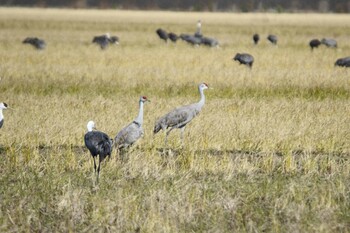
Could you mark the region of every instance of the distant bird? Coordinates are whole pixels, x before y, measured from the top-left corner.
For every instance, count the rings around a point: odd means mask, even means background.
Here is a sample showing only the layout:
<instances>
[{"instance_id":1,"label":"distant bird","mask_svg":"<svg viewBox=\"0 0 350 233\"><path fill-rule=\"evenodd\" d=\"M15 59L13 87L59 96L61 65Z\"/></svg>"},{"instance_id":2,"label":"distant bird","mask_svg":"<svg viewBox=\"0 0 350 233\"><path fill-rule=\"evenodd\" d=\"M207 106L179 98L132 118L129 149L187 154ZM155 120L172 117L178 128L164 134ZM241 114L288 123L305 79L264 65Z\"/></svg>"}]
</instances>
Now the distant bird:
<instances>
[{"instance_id":1,"label":"distant bird","mask_svg":"<svg viewBox=\"0 0 350 233\"><path fill-rule=\"evenodd\" d=\"M106 34L98 36L95 36L92 41L92 43L95 43L99 45L101 49L105 49L107 48L109 44L119 44L119 38L116 36L110 36L109 32L108 34L107 32Z\"/></svg>"},{"instance_id":2,"label":"distant bird","mask_svg":"<svg viewBox=\"0 0 350 233\"><path fill-rule=\"evenodd\" d=\"M175 43L178 39L180 37L176 34L171 32L169 34L168 32L168 37L171 41Z\"/></svg>"},{"instance_id":3,"label":"distant bird","mask_svg":"<svg viewBox=\"0 0 350 233\"><path fill-rule=\"evenodd\" d=\"M167 138L169 134L173 129L177 128L181 129L181 141L183 145L183 134L186 126L193 118L199 114L201 110L205 103L204 90L209 88L206 83L201 83L198 87L199 92L201 97L199 102L193 104L180 107L173 110L158 119L155 124L153 133L155 134L162 130L166 132L165 139L165 147L167 144ZM167 132L167 128L170 128Z\"/></svg>"},{"instance_id":4,"label":"distant bird","mask_svg":"<svg viewBox=\"0 0 350 233\"><path fill-rule=\"evenodd\" d=\"M278 40L277 37L278 36L273 35L269 34L271 35L268 35L267 39L273 44L276 45Z\"/></svg>"},{"instance_id":5,"label":"distant bird","mask_svg":"<svg viewBox=\"0 0 350 233\"><path fill-rule=\"evenodd\" d=\"M0 104L0 127L1 129L4 123L4 118L3 113L2 111L7 109L8 107L8 105L6 103L2 102Z\"/></svg>"},{"instance_id":6,"label":"distant bird","mask_svg":"<svg viewBox=\"0 0 350 233\"><path fill-rule=\"evenodd\" d=\"M335 65L335 66L346 67L350 67L350 57L343 57L345 58L340 58L336 60Z\"/></svg>"},{"instance_id":7,"label":"distant bird","mask_svg":"<svg viewBox=\"0 0 350 233\"><path fill-rule=\"evenodd\" d=\"M169 37L168 38L168 33L164 30L160 28L156 30L156 32L160 39L164 40L166 43L167 41Z\"/></svg>"},{"instance_id":8,"label":"distant bird","mask_svg":"<svg viewBox=\"0 0 350 233\"><path fill-rule=\"evenodd\" d=\"M36 49L41 50L45 49L46 45L45 41L42 39L40 39L36 37L28 37L24 39L22 43L25 44L29 44L35 47Z\"/></svg>"},{"instance_id":9,"label":"distant bird","mask_svg":"<svg viewBox=\"0 0 350 233\"><path fill-rule=\"evenodd\" d=\"M233 60L237 61L241 64L243 64L249 67L249 68L253 68L252 67L254 60L253 56L247 53L237 53L233 59Z\"/></svg>"},{"instance_id":10,"label":"distant bird","mask_svg":"<svg viewBox=\"0 0 350 233\"><path fill-rule=\"evenodd\" d=\"M186 34L182 34L181 33L180 38L190 44L195 45L200 45L202 42L201 38L193 36L193 35Z\"/></svg>"},{"instance_id":11,"label":"distant bird","mask_svg":"<svg viewBox=\"0 0 350 233\"><path fill-rule=\"evenodd\" d=\"M321 41L317 39L312 39L309 43L309 45L311 48L312 51L314 48L318 48L319 45L321 45Z\"/></svg>"},{"instance_id":12,"label":"distant bird","mask_svg":"<svg viewBox=\"0 0 350 233\"><path fill-rule=\"evenodd\" d=\"M260 38L259 34L254 34L253 37L254 44L258 44L258 43L260 39Z\"/></svg>"},{"instance_id":13,"label":"distant bird","mask_svg":"<svg viewBox=\"0 0 350 233\"><path fill-rule=\"evenodd\" d=\"M201 44L203 44L210 47L219 47L219 43L216 39L207 37L202 37L201 40Z\"/></svg>"},{"instance_id":14,"label":"distant bird","mask_svg":"<svg viewBox=\"0 0 350 233\"><path fill-rule=\"evenodd\" d=\"M125 127L116 135L115 140L115 146L120 150L128 147L135 143L137 140L143 136L144 132L142 127L143 123L143 106L145 102L149 101L146 96L141 96L139 100L139 111L138 115L130 124Z\"/></svg>"},{"instance_id":15,"label":"distant bird","mask_svg":"<svg viewBox=\"0 0 350 233\"><path fill-rule=\"evenodd\" d=\"M328 47L333 48L337 48L337 41L335 39L327 38L323 38L321 41L321 43L327 46Z\"/></svg>"},{"instance_id":16,"label":"distant bird","mask_svg":"<svg viewBox=\"0 0 350 233\"><path fill-rule=\"evenodd\" d=\"M95 128L95 124L93 121L89 121L87 125L88 132L85 134L84 139L86 147L88 148L93 158L94 164L94 169L96 174L96 168L97 170L97 179L98 181L100 170L100 164L108 155L110 158L113 147L113 140L109 138L110 137L106 134L102 132L98 131L93 131ZM98 168L96 165L95 156L96 158L98 154L99 155L99 159Z\"/></svg>"},{"instance_id":17,"label":"distant bird","mask_svg":"<svg viewBox=\"0 0 350 233\"><path fill-rule=\"evenodd\" d=\"M201 20L198 20L197 23L197 28L195 33L194 36L198 38L202 38L203 36L201 30L201 25L202 27Z\"/></svg>"}]
</instances>

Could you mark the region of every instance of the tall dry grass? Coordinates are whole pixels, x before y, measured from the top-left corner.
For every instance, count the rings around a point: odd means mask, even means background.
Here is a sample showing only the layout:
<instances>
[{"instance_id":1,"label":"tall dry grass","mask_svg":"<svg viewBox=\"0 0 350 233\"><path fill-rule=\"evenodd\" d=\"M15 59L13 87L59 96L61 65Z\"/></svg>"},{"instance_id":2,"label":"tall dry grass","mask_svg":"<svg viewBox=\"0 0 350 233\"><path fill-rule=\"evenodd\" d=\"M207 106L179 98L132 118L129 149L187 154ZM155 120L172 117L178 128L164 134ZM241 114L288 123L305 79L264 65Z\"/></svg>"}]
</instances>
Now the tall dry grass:
<instances>
[{"instance_id":1,"label":"tall dry grass","mask_svg":"<svg viewBox=\"0 0 350 233\"><path fill-rule=\"evenodd\" d=\"M333 67L336 58L349 56L349 15L299 14L301 15L157 12L45 9L0 8L0 101L4 101L14 108L5 112L5 123L0 132L0 230L9 232L36 231L53 231L190 232L262 232L349 232L349 159L350 147L349 70ZM101 130L114 137L119 130L137 116L139 95L145 95L153 101L145 106L144 138L131 148L124 162L115 158L102 164L101 183L95 184L91 157L82 144L87 121L93 119ZM184 149L180 147L179 132L173 131L169 138L170 152L164 152L162 134L152 136L153 123L158 117L177 106L198 101L197 85L204 81L215 89L206 91L207 102L201 114L186 129ZM193 33L197 19L202 19L204 34L217 38L221 43L221 48L217 49L190 46L180 41L176 44L165 44L156 37L155 30L159 27L178 33ZM103 51L91 43L92 37L106 32L118 35L122 43ZM321 47L312 53L308 47L309 39L334 36L338 41L339 48L334 50ZM236 52L249 52L256 58L252 71L231 61ZM46 50L38 51L20 43L27 36L44 37L48 45ZM271 46L265 39L269 32L279 36L278 47ZM261 45L252 46L251 35L256 32L262 35Z\"/></svg>"}]
</instances>

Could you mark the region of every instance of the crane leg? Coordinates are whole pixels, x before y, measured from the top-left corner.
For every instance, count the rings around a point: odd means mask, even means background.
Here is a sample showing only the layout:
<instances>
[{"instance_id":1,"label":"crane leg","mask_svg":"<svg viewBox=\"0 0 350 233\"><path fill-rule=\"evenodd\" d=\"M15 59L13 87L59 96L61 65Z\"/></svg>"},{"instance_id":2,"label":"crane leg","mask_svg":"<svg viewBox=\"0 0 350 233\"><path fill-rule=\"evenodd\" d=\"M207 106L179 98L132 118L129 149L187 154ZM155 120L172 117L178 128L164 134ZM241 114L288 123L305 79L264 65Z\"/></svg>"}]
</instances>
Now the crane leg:
<instances>
[{"instance_id":1,"label":"crane leg","mask_svg":"<svg viewBox=\"0 0 350 233\"><path fill-rule=\"evenodd\" d=\"M180 129L180 134L181 144L183 148L184 146L184 135L185 127L184 127Z\"/></svg>"},{"instance_id":2,"label":"crane leg","mask_svg":"<svg viewBox=\"0 0 350 233\"><path fill-rule=\"evenodd\" d=\"M97 183L99 181L100 167L101 161L101 157L99 157L99 162L97 170Z\"/></svg>"},{"instance_id":3,"label":"crane leg","mask_svg":"<svg viewBox=\"0 0 350 233\"><path fill-rule=\"evenodd\" d=\"M167 145L167 138L169 134L174 128L169 129L166 133L165 138L165 148Z\"/></svg>"},{"instance_id":4,"label":"crane leg","mask_svg":"<svg viewBox=\"0 0 350 233\"><path fill-rule=\"evenodd\" d=\"M97 169L95 158L93 155L94 166L94 170L96 174L96 167Z\"/></svg>"}]
</instances>

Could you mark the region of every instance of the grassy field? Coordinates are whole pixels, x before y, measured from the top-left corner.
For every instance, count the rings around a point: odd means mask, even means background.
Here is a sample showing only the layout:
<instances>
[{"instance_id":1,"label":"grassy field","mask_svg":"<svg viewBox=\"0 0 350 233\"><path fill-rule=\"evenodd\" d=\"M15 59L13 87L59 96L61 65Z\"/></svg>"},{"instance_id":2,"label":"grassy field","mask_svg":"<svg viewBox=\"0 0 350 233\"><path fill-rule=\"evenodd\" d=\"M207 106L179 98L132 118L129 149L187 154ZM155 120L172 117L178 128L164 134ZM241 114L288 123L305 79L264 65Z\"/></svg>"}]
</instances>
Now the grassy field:
<instances>
[{"instance_id":1,"label":"grassy field","mask_svg":"<svg viewBox=\"0 0 350 233\"><path fill-rule=\"evenodd\" d=\"M5 123L0 132L0 232L350 232L350 69L334 67L335 59L350 55L350 15L304 14L254 14L146 12L128 11L0 8L0 99L15 109L4 111ZM91 156L84 146L83 138L88 120L94 120L99 129L114 137L120 129L133 120L138 112L139 95L145 95L152 101L145 106L144 137L128 151L126 160L122 161L113 153L111 160L103 162L100 181L96 184ZM200 115L186 127L185 145L182 149L178 131L173 131L169 138L170 152L164 148L164 134L151 135L155 120L174 107L198 101L197 85L204 81L214 88L205 92L207 101ZM158 39L155 30L160 27L176 33L193 33L198 19L202 20L204 34L219 39L221 48L192 47L180 41L176 44L166 44ZM92 37L107 32L120 37L120 44L103 51L91 43ZM339 48L335 50L321 47L312 53L308 45L309 39L331 37L337 39ZM230 60L238 52L249 52L256 58L252 71ZM20 43L27 35L46 39L47 48L41 52ZM278 47L268 44L265 38L270 32L279 36ZM263 39L258 46L253 46L251 36L258 32Z\"/></svg>"}]
</instances>

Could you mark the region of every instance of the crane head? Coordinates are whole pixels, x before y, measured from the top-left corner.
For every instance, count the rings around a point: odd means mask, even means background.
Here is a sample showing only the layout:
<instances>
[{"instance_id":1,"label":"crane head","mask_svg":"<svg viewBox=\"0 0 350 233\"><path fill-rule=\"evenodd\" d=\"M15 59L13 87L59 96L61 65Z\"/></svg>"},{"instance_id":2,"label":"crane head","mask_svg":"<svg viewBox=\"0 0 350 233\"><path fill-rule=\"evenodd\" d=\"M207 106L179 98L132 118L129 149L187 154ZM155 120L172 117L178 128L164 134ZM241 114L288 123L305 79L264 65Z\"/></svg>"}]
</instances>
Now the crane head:
<instances>
[{"instance_id":1,"label":"crane head","mask_svg":"<svg viewBox=\"0 0 350 233\"><path fill-rule=\"evenodd\" d=\"M89 121L87 125L87 128L89 132L93 131L93 129L97 129L95 127L95 122L93 121Z\"/></svg>"},{"instance_id":2,"label":"crane head","mask_svg":"<svg viewBox=\"0 0 350 233\"><path fill-rule=\"evenodd\" d=\"M150 100L145 96L141 96L140 99L141 102L150 102Z\"/></svg>"},{"instance_id":3,"label":"crane head","mask_svg":"<svg viewBox=\"0 0 350 233\"><path fill-rule=\"evenodd\" d=\"M3 102L1 103L0 104L0 109L7 109L8 107L9 106L5 103Z\"/></svg>"},{"instance_id":4,"label":"crane head","mask_svg":"<svg viewBox=\"0 0 350 233\"><path fill-rule=\"evenodd\" d=\"M204 89L208 89L209 88L208 84L207 84L203 82L203 84L202 82L199 86L199 89L204 90Z\"/></svg>"}]
</instances>

